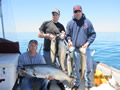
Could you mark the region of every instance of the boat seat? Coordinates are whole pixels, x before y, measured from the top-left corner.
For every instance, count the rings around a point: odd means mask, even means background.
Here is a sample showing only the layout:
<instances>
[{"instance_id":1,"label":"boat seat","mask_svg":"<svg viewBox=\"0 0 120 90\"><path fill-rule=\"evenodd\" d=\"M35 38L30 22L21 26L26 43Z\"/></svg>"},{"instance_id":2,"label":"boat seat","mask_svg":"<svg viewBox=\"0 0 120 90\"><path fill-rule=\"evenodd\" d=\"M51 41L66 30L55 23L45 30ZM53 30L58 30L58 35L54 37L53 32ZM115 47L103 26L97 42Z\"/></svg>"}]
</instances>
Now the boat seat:
<instances>
[{"instance_id":1,"label":"boat seat","mask_svg":"<svg viewBox=\"0 0 120 90\"><path fill-rule=\"evenodd\" d=\"M20 53L19 46L19 42L8 41L10 40L0 38L0 53Z\"/></svg>"}]
</instances>

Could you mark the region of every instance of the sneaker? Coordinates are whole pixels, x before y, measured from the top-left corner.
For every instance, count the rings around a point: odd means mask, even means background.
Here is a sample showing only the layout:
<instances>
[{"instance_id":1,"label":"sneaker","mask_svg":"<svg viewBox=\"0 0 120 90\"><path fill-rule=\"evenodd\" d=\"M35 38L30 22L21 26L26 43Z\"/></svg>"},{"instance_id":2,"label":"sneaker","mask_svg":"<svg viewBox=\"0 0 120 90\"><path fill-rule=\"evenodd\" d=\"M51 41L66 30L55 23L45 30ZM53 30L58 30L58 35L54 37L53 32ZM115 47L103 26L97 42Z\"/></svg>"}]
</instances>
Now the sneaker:
<instances>
[{"instance_id":1,"label":"sneaker","mask_svg":"<svg viewBox=\"0 0 120 90\"><path fill-rule=\"evenodd\" d=\"M73 86L71 90L78 90L79 86Z\"/></svg>"}]
</instances>

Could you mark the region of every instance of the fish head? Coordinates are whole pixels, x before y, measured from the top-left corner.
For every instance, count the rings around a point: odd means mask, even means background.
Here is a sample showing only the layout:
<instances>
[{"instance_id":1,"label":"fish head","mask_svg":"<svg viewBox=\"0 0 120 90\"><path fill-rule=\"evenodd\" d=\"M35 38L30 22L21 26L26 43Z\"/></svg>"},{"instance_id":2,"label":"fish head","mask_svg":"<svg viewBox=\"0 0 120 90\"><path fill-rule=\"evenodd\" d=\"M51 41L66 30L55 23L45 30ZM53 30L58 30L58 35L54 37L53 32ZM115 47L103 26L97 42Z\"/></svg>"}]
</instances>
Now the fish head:
<instances>
[{"instance_id":1,"label":"fish head","mask_svg":"<svg viewBox=\"0 0 120 90\"><path fill-rule=\"evenodd\" d=\"M59 36L60 39L63 40L64 40L65 36L64 34L60 33Z\"/></svg>"},{"instance_id":2,"label":"fish head","mask_svg":"<svg viewBox=\"0 0 120 90\"><path fill-rule=\"evenodd\" d=\"M31 77L35 77L35 69L31 66L28 65L29 66L25 65L27 66L24 66L25 72L25 76Z\"/></svg>"},{"instance_id":3,"label":"fish head","mask_svg":"<svg viewBox=\"0 0 120 90\"><path fill-rule=\"evenodd\" d=\"M84 54L85 56L86 54L86 48L79 48L80 52Z\"/></svg>"},{"instance_id":4,"label":"fish head","mask_svg":"<svg viewBox=\"0 0 120 90\"><path fill-rule=\"evenodd\" d=\"M56 42L56 37L52 38L54 39L51 39L52 42Z\"/></svg>"},{"instance_id":5,"label":"fish head","mask_svg":"<svg viewBox=\"0 0 120 90\"><path fill-rule=\"evenodd\" d=\"M72 52L76 49L75 48L74 46L70 46L69 49L70 52Z\"/></svg>"}]
</instances>

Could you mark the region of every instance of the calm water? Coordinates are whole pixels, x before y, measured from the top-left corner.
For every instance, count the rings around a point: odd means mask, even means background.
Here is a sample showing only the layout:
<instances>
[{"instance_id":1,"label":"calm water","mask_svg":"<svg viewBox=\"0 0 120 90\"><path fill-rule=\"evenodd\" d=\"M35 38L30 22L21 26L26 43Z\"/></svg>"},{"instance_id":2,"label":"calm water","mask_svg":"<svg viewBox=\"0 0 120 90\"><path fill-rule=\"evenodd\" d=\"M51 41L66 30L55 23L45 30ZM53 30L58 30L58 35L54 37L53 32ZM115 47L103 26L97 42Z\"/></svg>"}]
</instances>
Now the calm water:
<instances>
[{"instance_id":1,"label":"calm water","mask_svg":"<svg viewBox=\"0 0 120 90\"><path fill-rule=\"evenodd\" d=\"M99 61L103 63L118 69L120 70L120 31L119 33L117 32L108 32L110 33L104 32L100 32L96 34L98 35L97 36L95 42L94 40L94 44L93 42L90 47L91 51L92 52L95 48L96 50L96 52L93 57L94 60ZM7 38L17 41L19 41L20 45L20 49L21 53L25 52L26 51L29 40L34 39L38 40L39 44L38 49L39 49L40 44L43 44L43 39L37 38L37 32L21 32L17 33L14 33L16 34L10 33L7 35L6 34ZM41 53L42 55L42 52Z\"/></svg>"}]
</instances>

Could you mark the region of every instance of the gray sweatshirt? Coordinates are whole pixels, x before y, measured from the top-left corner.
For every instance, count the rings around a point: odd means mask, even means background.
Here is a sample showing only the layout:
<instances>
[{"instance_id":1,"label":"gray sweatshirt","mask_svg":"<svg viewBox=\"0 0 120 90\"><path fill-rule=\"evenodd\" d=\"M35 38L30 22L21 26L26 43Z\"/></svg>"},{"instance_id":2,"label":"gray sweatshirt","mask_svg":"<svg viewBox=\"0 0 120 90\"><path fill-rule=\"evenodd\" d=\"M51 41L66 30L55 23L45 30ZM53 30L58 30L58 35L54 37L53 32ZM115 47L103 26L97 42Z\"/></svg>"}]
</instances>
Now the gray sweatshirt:
<instances>
[{"instance_id":1,"label":"gray sweatshirt","mask_svg":"<svg viewBox=\"0 0 120 90\"><path fill-rule=\"evenodd\" d=\"M71 40L73 45L73 46L78 47L78 48L82 46L87 42L89 42L91 44L94 40L96 36L96 32L94 30L92 23L86 18L84 14L83 14L81 19L79 20L78 20L74 18L70 21L68 22L67 27L66 34L67 40Z\"/></svg>"}]
</instances>

